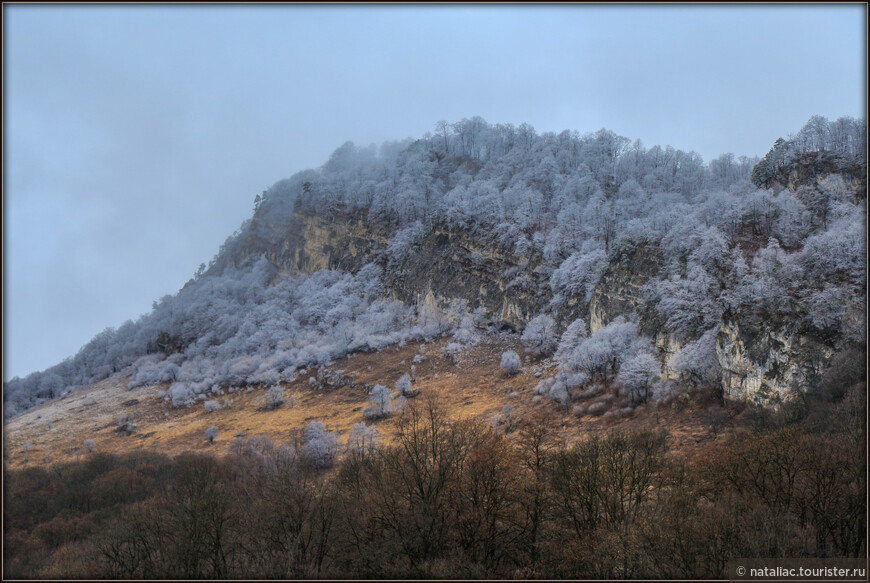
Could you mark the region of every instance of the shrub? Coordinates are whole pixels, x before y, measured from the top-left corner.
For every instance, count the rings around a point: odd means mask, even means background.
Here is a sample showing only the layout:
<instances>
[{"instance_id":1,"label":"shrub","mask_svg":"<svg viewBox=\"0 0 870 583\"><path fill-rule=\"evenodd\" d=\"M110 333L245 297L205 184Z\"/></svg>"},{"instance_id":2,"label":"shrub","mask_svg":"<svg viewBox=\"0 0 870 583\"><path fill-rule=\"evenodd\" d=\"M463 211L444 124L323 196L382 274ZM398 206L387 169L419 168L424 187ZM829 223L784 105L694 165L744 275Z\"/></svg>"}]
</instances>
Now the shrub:
<instances>
[{"instance_id":1,"label":"shrub","mask_svg":"<svg viewBox=\"0 0 870 583\"><path fill-rule=\"evenodd\" d=\"M337 451L338 440L336 433L327 431L323 423L319 421L311 421L304 431L303 438L303 444L300 450L300 454L313 466L319 469L330 467L334 462Z\"/></svg>"},{"instance_id":2,"label":"shrub","mask_svg":"<svg viewBox=\"0 0 870 583\"><path fill-rule=\"evenodd\" d=\"M412 396L416 395L416 392L412 390L411 378L409 374L405 374L396 382L395 388L398 393L403 396Z\"/></svg>"},{"instance_id":3,"label":"shrub","mask_svg":"<svg viewBox=\"0 0 870 583\"><path fill-rule=\"evenodd\" d=\"M116 429L117 432L123 435L129 435L134 432L137 426L135 423L133 423L134 414L129 414L129 415L119 418L117 422L118 427Z\"/></svg>"},{"instance_id":4,"label":"shrub","mask_svg":"<svg viewBox=\"0 0 870 583\"><path fill-rule=\"evenodd\" d=\"M609 403L605 401L597 401L588 405L586 412L590 415L597 416L601 415L607 411L609 407Z\"/></svg>"},{"instance_id":5,"label":"shrub","mask_svg":"<svg viewBox=\"0 0 870 583\"><path fill-rule=\"evenodd\" d=\"M260 408L268 410L273 410L281 407L284 403L284 389L279 385L275 385L268 390L261 400Z\"/></svg>"},{"instance_id":6,"label":"shrub","mask_svg":"<svg viewBox=\"0 0 870 583\"><path fill-rule=\"evenodd\" d=\"M451 342L445 347L444 351L448 356L454 363L454 364L458 362L459 356L463 349L463 345L459 343L455 342Z\"/></svg>"},{"instance_id":7,"label":"shrub","mask_svg":"<svg viewBox=\"0 0 870 583\"><path fill-rule=\"evenodd\" d=\"M209 444L213 444L219 433L219 432L216 426L212 426L206 430L205 435L207 440Z\"/></svg>"},{"instance_id":8,"label":"shrub","mask_svg":"<svg viewBox=\"0 0 870 583\"><path fill-rule=\"evenodd\" d=\"M520 359L517 353L511 350L508 350L503 353L501 357L501 367L506 374L511 375L519 373L521 369L521 364Z\"/></svg>"},{"instance_id":9,"label":"shrub","mask_svg":"<svg viewBox=\"0 0 870 583\"><path fill-rule=\"evenodd\" d=\"M96 445L95 441L91 439L88 439L83 442L83 444L85 448L88 452L92 452L96 449Z\"/></svg>"},{"instance_id":10,"label":"shrub","mask_svg":"<svg viewBox=\"0 0 870 583\"><path fill-rule=\"evenodd\" d=\"M561 382L557 382L550 388L549 395L550 400L556 405L561 406L566 406L569 402L569 396L565 384Z\"/></svg>"},{"instance_id":11,"label":"shrub","mask_svg":"<svg viewBox=\"0 0 870 583\"><path fill-rule=\"evenodd\" d=\"M204 405L206 412L213 412L219 410L221 407L218 402L211 400L207 400L209 401L205 401Z\"/></svg>"},{"instance_id":12,"label":"shrub","mask_svg":"<svg viewBox=\"0 0 870 583\"><path fill-rule=\"evenodd\" d=\"M521 338L523 343L528 351L534 354L544 354L552 352L556 347L557 343L556 328L555 321L550 317L542 314L535 317L531 320L523 333Z\"/></svg>"},{"instance_id":13,"label":"shrub","mask_svg":"<svg viewBox=\"0 0 870 583\"><path fill-rule=\"evenodd\" d=\"M392 392L387 386L378 384L372 390L370 398L371 405L365 408L363 413L367 418L374 419L385 417L392 411L392 404L393 396Z\"/></svg>"},{"instance_id":14,"label":"shrub","mask_svg":"<svg viewBox=\"0 0 870 583\"><path fill-rule=\"evenodd\" d=\"M534 393L537 395L541 395L548 394L551 388L556 381L556 378L548 378L542 380L538 382L534 389Z\"/></svg>"}]
</instances>

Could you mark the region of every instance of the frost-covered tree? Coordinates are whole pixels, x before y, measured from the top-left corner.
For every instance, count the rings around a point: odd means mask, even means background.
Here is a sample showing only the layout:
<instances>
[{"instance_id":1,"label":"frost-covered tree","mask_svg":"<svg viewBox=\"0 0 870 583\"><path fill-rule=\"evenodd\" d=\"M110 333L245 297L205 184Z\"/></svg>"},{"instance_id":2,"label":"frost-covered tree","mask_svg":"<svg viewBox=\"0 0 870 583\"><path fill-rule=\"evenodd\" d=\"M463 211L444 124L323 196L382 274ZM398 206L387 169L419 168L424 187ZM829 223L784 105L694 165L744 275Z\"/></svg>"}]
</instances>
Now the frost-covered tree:
<instances>
[{"instance_id":1,"label":"frost-covered tree","mask_svg":"<svg viewBox=\"0 0 870 583\"><path fill-rule=\"evenodd\" d=\"M562 382L557 380L550 388L548 395L552 403L558 406L565 407L569 404L570 399L566 385Z\"/></svg>"},{"instance_id":2,"label":"frost-covered tree","mask_svg":"<svg viewBox=\"0 0 870 583\"><path fill-rule=\"evenodd\" d=\"M624 362L619 369L618 380L627 390L633 404L639 404L648 401L651 395L654 382L658 377L661 371L660 365L654 356L648 352L642 351Z\"/></svg>"},{"instance_id":3,"label":"frost-covered tree","mask_svg":"<svg viewBox=\"0 0 870 583\"><path fill-rule=\"evenodd\" d=\"M633 357L645 344L638 336L638 325L634 322L627 321L620 316L577 345L575 349L565 357L562 365L570 371L580 371L589 375L589 379L593 382L597 380L607 384L618 371L623 362Z\"/></svg>"},{"instance_id":4,"label":"frost-covered tree","mask_svg":"<svg viewBox=\"0 0 870 583\"><path fill-rule=\"evenodd\" d=\"M700 264L693 263L689 265L685 278L677 276L668 279L655 281L647 286L652 300L658 300L655 306L656 311L664 317L666 328L680 339L710 327L718 321L720 313L716 301L719 294L719 285Z\"/></svg>"},{"instance_id":5,"label":"frost-covered tree","mask_svg":"<svg viewBox=\"0 0 870 583\"><path fill-rule=\"evenodd\" d=\"M683 376L685 380L689 381L696 386L718 386L722 373L716 349L716 337L720 328L717 326L705 332L696 340L685 345L676 353L671 356L668 361L668 367Z\"/></svg>"},{"instance_id":6,"label":"frost-covered tree","mask_svg":"<svg viewBox=\"0 0 870 583\"><path fill-rule=\"evenodd\" d=\"M273 410L281 407L284 403L284 390L282 386L277 385L270 388L261 399L261 408L268 410Z\"/></svg>"},{"instance_id":7,"label":"frost-covered tree","mask_svg":"<svg viewBox=\"0 0 870 583\"><path fill-rule=\"evenodd\" d=\"M531 319L523 332L521 339L527 351L537 354L546 354L551 352L557 347L556 322L549 316L541 314Z\"/></svg>"},{"instance_id":8,"label":"frost-covered tree","mask_svg":"<svg viewBox=\"0 0 870 583\"><path fill-rule=\"evenodd\" d=\"M305 429L303 433L303 441L300 450L301 456L313 466L320 469L330 467L334 462L337 454L338 442L338 437L336 433L327 431L324 424L319 421L311 421Z\"/></svg>"},{"instance_id":9,"label":"frost-covered tree","mask_svg":"<svg viewBox=\"0 0 870 583\"><path fill-rule=\"evenodd\" d=\"M586 323L582 318L576 318L564 331L560 338L557 350L555 355L557 360L567 369L567 360L576 348L586 339L588 335Z\"/></svg>"},{"instance_id":10,"label":"frost-covered tree","mask_svg":"<svg viewBox=\"0 0 870 583\"><path fill-rule=\"evenodd\" d=\"M83 443L83 444L85 448L88 452L93 452L96 448L96 442L92 439L86 439Z\"/></svg>"},{"instance_id":11,"label":"frost-covered tree","mask_svg":"<svg viewBox=\"0 0 870 583\"><path fill-rule=\"evenodd\" d=\"M410 374L405 374L396 382L395 388L399 395L404 396L411 396L415 393L412 389L412 385L411 378Z\"/></svg>"},{"instance_id":12,"label":"frost-covered tree","mask_svg":"<svg viewBox=\"0 0 870 583\"><path fill-rule=\"evenodd\" d=\"M211 426L206 430L205 435L207 440L209 444L213 444L217 437L219 433L217 426Z\"/></svg>"},{"instance_id":13,"label":"frost-covered tree","mask_svg":"<svg viewBox=\"0 0 870 583\"><path fill-rule=\"evenodd\" d=\"M453 338L458 342L465 345L474 345L478 340L478 335L475 330L475 326L474 321L471 315L465 314L467 315L462 316L458 324L454 329L453 334Z\"/></svg>"},{"instance_id":14,"label":"frost-covered tree","mask_svg":"<svg viewBox=\"0 0 870 583\"><path fill-rule=\"evenodd\" d=\"M511 375L519 373L521 369L521 364L519 355L515 351L509 350L502 353L500 364L502 369L506 374Z\"/></svg>"},{"instance_id":15,"label":"frost-covered tree","mask_svg":"<svg viewBox=\"0 0 870 583\"><path fill-rule=\"evenodd\" d=\"M385 385L376 384L371 392L370 399L371 406L365 408L363 412L365 416L372 419L376 419L384 417L390 414L393 410L392 406L393 392Z\"/></svg>"}]
</instances>

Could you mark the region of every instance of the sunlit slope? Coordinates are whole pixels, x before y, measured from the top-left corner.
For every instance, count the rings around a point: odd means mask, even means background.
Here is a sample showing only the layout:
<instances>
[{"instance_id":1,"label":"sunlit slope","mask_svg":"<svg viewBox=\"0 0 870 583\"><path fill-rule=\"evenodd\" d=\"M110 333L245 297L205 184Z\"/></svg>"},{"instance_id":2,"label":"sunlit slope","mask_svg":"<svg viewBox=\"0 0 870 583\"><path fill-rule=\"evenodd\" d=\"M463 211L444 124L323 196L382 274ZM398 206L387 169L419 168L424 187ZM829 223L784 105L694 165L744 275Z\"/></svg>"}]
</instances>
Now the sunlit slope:
<instances>
[{"instance_id":1,"label":"sunlit slope","mask_svg":"<svg viewBox=\"0 0 870 583\"><path fill-rule=\"evenodd\" d=\"M370 404L365 385L385 384L392 387L402 375L410 372L414 357L424 345L424 359L415 364L416 378L413 387L423 394L440 395L450 414L460 418L479 417L489 421L502 414L506 404L515 408L513 415L519 421L534 413L550 416L567 442L603 428L627 424L640 425L659 423L670 431L673 445L680 448L713 438L697 410L671 411L660 417L643 407L627 417L607 419L588 415L579 416L568 408L558 408L533 392L538 381L557 371L553 361L526 356L515 335L491 335L462 352L455 362L442 351L448 342L410 343L378 352L354 354L335 363L327 370L342 370L347 382L344 386L313 388L309 380L315 369L284 385L286 404L272 411L262 408L266 387L251 387L213 398L224 407L209 413L203 404L174 408L161 397L166 384L128 390L125 377L115 377L81 389L29 411L6 423L6 459L10 467L74 460L88 454L84 441L93 439L96 451L119 452L150 449L171 455L191 450L223 454L235 438L264 434L277 443L293 443L302 427L312 420L322 421L330 431L338 431L343 442L354 423L375 424L383 441L390 442L396 415L373 421L365 418L362 410ZM523 367L519 375L507 376L498 365L503 351L511 349L523 355ZM129 436L118 432L118 420L132 414L136 428ZM204 432L212 426L218 427L218 438L210 446Z\"/></svg>"}]
</instances>

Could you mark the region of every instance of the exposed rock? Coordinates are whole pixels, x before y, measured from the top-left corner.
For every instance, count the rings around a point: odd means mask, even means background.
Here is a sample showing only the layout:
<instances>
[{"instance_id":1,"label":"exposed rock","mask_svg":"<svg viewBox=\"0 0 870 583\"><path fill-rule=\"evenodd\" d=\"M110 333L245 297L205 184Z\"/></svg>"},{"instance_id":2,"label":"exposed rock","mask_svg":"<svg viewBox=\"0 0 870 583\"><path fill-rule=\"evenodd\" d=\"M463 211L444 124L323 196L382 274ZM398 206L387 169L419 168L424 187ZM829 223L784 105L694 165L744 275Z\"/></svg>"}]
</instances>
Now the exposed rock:
<instances>
[{"instance_id":1,"label":"exposed rock","mask_svg":"<svg viewBox=\"0 0 870 583\"><path fill-rule=\"evenodd\" d=\"M773 404L784 402L794 390L805 390L816 385L835 352L835 347L806 334L781 320L746 317L742 321L732 318L726 318L721 327L717 340L717 352L723 372L723 391L726 396L734 399L752 401L762 404Z\"/></svg>"},{"instance_id":2,"label":"exposed rock","mask_svg":"<svg viewBox=\"0 0 870 583\"><path fill-rule=\"evenodd\" d=\"M325 218L296 209L284 222L271 220L268 232L255 213L250 226L244 230L232 256L221 255L221 263L242 264L264 254L281 271L309 273L322 269L338 269L354 272L372 261L384 268L384 294L413 306L443 309L460 300L471 310L483 308L490 321L505 329L522 330L531 318L548 308L552 293L541 255L520 256L509 250L482 244L467 232L436 224L424 228L420 238L398 258L386 254L392 233L368 222L364 214L336 209ZM794 389L806 390L817 382L835 352L843 348L784 321L776 323L746 313L730 315L721 325L716 349L724 374L722 391L728 397L766 403L782 402ZM561 329L578 317L587 318L591 335L617 317L637 314L640 332L653 339L663 370L662 379L676 378L667 366L668 358L684 344L667 334L662 319L644 296L643 287L661 272L664 253L655 245L623 243L610 251L607 267L587 303L583 297L569 297L553 314ZM814 184L832 173L839 173L855 198L865 198L866 170L835 154L822 153L802 156L780 166L771 180L793 190L801 185ZM314 382L319 388L342 386L350 382L337 371L319 371Z\"/></svg>"}]
</instances>

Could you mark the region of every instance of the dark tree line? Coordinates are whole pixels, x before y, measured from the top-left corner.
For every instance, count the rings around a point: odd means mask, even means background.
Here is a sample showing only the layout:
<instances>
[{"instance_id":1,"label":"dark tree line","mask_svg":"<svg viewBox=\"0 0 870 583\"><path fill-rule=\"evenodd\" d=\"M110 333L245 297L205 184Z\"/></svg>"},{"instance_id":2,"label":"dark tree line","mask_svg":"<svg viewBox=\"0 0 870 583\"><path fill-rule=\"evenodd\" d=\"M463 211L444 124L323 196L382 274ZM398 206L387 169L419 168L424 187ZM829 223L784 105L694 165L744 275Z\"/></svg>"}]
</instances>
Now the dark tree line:
<instances>
[{"instance_id":1,"label":"dark tree line","mask_svg":"<svg viewBox=\"0 0 870 583\"><path fill-rule=\"evenodd\" d=\"M145 452L117 456L94 454L77 463L7 472L4 513L4 572L8 577L217 578L721 578L730 557L866 556L866 454L863 391L851 391L837 403L816 407L798 419L747 410L740 416L755 427L691 452L670 451L668 434L656 429L611 430L566 445L547 416L525 417L509 436L479 421L450 419L435 399L418 399L396 418L397 434L391 445L349 449L335 467L324 469L261 438L235 443L224 457L187 454L172 458Z\"/></svg>"}]
</instances>

